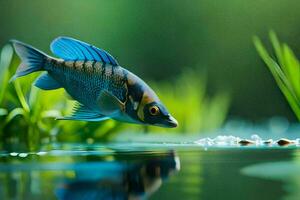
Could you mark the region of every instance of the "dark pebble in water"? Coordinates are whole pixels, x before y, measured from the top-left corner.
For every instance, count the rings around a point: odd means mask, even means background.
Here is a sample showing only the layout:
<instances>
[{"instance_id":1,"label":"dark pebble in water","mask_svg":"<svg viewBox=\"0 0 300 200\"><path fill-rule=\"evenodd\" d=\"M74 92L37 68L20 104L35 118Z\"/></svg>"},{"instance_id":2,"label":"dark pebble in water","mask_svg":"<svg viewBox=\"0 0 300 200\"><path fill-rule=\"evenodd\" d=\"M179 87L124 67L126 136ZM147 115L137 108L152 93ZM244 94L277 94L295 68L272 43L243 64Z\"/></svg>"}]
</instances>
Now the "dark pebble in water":
<instances>
[{"instance_id":1,"label":"dark pebble in water","mask_svg":"<svg viewBox=\"0 0 300 200\"><path fill-rule=\"evenodd\" d=\"M263 142L264 144L269 145L273 143L273 141L274 140L271 139L267 140Z\"/></svg>"},{"instance_id":2,"label":"dark pebble in water","mask_svg":"<svg viewBox=\"0 0 300 200\"><path fill-rule=\"evenodd\" d=\"M245 139L243 139L239 141L239 144L244 145L249 145L254 144L254 141Z\"/></svg>"},{"instance_id":3,"label":"dark pebble in water","mask_svg":"<svg viewBox=\"0 0 300 200\"><path fill-rule=\"evenodd\" d=\"M294 143L293 141L283 138L277 141L277 143L278 145L283 146L288 145Z\"/></svg>"}]
</instances>

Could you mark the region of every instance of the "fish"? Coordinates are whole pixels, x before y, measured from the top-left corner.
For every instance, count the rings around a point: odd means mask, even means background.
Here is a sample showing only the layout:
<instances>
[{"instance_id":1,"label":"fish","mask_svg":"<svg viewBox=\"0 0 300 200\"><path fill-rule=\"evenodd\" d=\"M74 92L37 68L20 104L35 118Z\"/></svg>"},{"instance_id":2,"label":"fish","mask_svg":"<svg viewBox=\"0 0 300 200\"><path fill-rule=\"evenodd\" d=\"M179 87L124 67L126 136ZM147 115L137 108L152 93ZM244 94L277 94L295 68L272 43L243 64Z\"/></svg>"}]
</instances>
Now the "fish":
<instances>
[{"instance_id":1,"label":"fish","mask_svg":"<svg viewBox=\"0 0 300 200\"><path fill-rule=\"evenodd\" d=\"M50 48L52 52L56 57L53 57L25 43L15 40L10 41L13 46L16 53L20 58L21 62L11 80L12 81L20 77L36 72L42 72L40 76L34 81L34 85L43 90L53 90L63 88L76 101L73 111L70 115L56 118L60 120L99 121L103 121L108 119L112 119L123 122L164 127L169 128L173 128L178 126L177 120L172 116L151 87L135 74L119 65L118 61L110 54L104 50L82 41L70 37L60 36L52 41Z\"/></svg>"}]
</instances>

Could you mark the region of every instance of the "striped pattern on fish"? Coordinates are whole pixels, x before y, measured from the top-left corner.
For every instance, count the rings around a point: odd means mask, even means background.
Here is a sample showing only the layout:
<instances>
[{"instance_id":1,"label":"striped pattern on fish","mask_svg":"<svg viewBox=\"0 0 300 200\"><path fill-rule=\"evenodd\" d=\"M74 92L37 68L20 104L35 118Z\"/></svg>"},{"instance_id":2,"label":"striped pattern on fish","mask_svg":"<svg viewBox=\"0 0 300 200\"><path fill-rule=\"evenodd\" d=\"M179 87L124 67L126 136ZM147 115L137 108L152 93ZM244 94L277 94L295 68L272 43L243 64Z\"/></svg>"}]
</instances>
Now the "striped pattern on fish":
<instances>
[{"instance_id":1,"label":"striped pattern on fish","mask_svg":"<svg viewBox=\"0 0 300 200\"><path fill-rule=\"evenodd\" d=\"M90 61L66 61L58 59L48 58L46 62L45 68L48 72L56 81L60 83L73 98L78 100L81 103L87 105L92 108L97 109L97 98L100 93L100 91L105 90L109 91L113 94L125 104L128 97L127 96L127 79L125 75L129 73L124 69L119 66L112 66L108 64L104 64L100 62ZM89 99L86 98L88 95Z\"/></svg>"}]
</instances>

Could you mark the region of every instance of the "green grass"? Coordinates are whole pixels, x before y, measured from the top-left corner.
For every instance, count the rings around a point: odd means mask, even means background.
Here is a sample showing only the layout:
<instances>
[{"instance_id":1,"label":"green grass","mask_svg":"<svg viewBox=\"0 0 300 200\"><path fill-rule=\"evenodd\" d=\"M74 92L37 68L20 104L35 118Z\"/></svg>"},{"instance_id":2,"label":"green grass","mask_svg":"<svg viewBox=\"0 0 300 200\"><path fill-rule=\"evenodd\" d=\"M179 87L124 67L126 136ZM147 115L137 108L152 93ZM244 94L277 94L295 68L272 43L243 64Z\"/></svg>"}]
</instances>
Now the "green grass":
<instances>
[{"instance_id":1,"label":"green grass","mask_svg":"<svg viewBox=\"0 0 300 200\"><path fill-rule=\"evenodd\" d=\"M270 31L269 36L276 58L272 58L259 38L256 35L253 40L257 51L260 56L272 74L278 86L284 95L289 104L299 121L300 121L300 71L299 61L293 52L288 45L279 41L276 35L273 31Z\"/></svg>"}]
</instances>

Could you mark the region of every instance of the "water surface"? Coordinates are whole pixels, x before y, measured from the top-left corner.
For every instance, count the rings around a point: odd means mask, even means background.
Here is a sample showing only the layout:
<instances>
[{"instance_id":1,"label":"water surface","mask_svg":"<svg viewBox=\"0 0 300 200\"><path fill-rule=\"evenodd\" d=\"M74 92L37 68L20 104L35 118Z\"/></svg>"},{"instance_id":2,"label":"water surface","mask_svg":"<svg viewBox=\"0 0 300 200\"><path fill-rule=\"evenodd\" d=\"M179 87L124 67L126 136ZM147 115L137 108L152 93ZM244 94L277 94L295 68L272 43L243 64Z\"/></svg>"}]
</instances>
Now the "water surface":
<instances>
[{"instance_id":1,"label":"water surface","mask_svg":"<svg viewBox=\"0 0 300 200\"><path fill-rule=\"evenodd\" d=\"M118 142L120 143L86 145L80 144L57 144L51 147L44 148L39 152L32 153L2 152L0 159L0 199L73 199L172 199L252 199L298 199L300 182L300 152L297 145L281 147L277 146L208 146L201 146L196 144L160 143L132 143Z\"/></svg>"}]
</instances>

